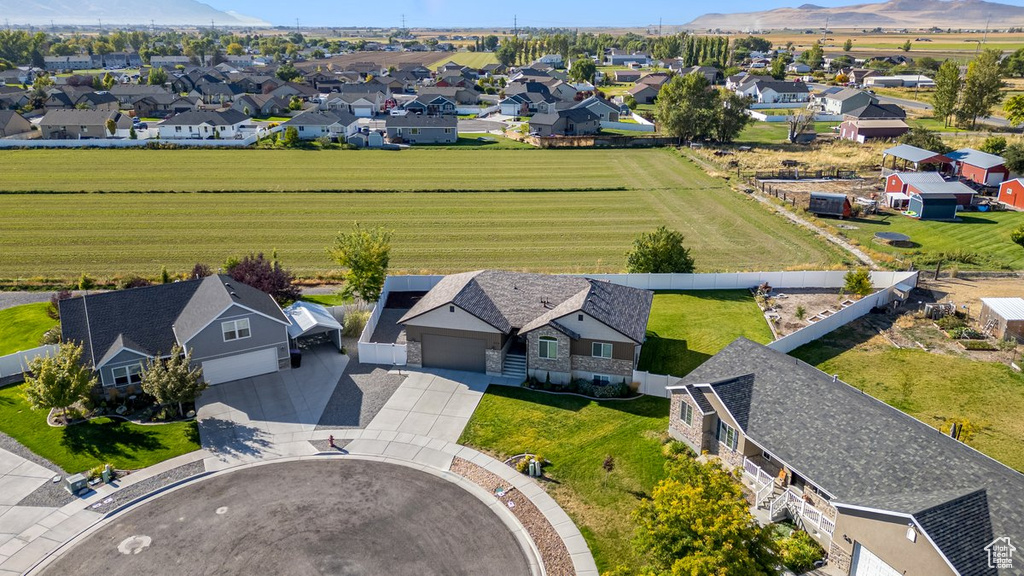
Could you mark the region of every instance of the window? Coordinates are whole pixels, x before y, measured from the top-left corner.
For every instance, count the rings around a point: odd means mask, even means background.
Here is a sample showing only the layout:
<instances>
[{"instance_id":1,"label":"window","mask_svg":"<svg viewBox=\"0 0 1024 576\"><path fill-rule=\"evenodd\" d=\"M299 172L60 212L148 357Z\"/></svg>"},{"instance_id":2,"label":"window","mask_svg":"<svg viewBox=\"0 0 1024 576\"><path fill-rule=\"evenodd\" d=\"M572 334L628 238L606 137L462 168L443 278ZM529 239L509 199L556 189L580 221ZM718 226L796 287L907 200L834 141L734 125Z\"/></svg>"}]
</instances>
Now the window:
<instances>
[{"instance_id":1,"label":"window","mask_svg":"<svg viewBox=\"0 0 1024 576\"><path fill-rule=\"evenodd\" d=\"M175 126L175 131L177 132L181 132L181 126Z\"/></svg>"},{"instance_id":2,"label":"window","mask_svg":"<svg viewBox=\"0 0 1024 576\"><path fill-rule=\"evenodd\" d=\"M246 317L238 320L227 321L222 323L223 338L225 342L248 338L251 336L249 321Z\"/></svg>"},{"instance_id":3,"label":"window","mask_svg":"<svg viewBox=\"0 0 1024 576\"><path fill-rule=\"evenodd\" d=\"M771 454L763 450L762 455L763 459L767 462L771 462L772 458Z\"/></svg>"},{"instance_id":4,"label":"window","mask_svg":"<svg viewBox=\"0 0 1024 576\"><path fill-rule=\"evenodd\" d=\"M717 437L718 441L724 444L732 450L736 450L738 445L738 434L737 430L726 424L721 420L719 420L719 424L717 432Z\"/></svg>"},{"instance_id":5,"label":"window","mask_svg":"<svg viewBox=\"0 0 1024 576\"><path fill-rule=\"evenodd\" d=\"M411 128L410 130L410 134L413 135L418 135L420 131L418 128Z\"/></svg>"},{"instance_id":6,"label":"window","mask_svg":"<svg viewBox=\"0 0 1024 576\"><path fill-rule=\"evenodd\" d=\"M693 413L692 406L685 402L681 403L680 419L688 425L692 427L693 419Z\"/></svg>"},{"instance_id":7,"label":"window","mask_svg":"<svg viewBox=\"0 0 1024 576\"><path fill-rule=\"evenodd\" d=\"M543 336L539 339L539 358L556 359L557 357L557 339L553 337Z\"/></svg>"},{"instance_id":8,"label":"window","mask_svg":"<svg viewBox=\"0 0 1024 576\"><path fill-rule=\"evenodd\" d=\"M582 314L578 314L578 321L583 321L584 319L584 315Z\"/></svg>"},{"instance_id":9,"label":"window","mask_svg":"<svg viewBox=\"0 0 1024 576\"><path fill-rule=\"evenodd\" d=\"M112 372L115 386L126 386L130 384L140 384L142 380L142 364L112 368Z\"/></svg>"},{"instance_id":10,"label":"window","mask_svg":"<svg viewBox=\"0 0 1024 576\"><path fill-rule=\"evenodd\" d=\"M450 305L449 307L449 311L452 313L456 312L455 311L455 307L454 305Z\"/></svg>"},{"instance_id":11,"label":"window","mask_svg":"<svg viewBox=\"0 0 1024 576\"><path fill-rule=\"evenodd\" d=\"M592 344L592 356L602 358L612 358L612 344L608 343L594 342Z\"/></svg>"},{"instance_id":12,"label":"window","mask_svg":"<svg viewBox=\"0 0 1024 576\"><path fill-rule=\"evenodd\" d=\"M611 383L610 377L606 375L594 374L593 377L593 384L600 386L607 385Z\"/></svg>"}]
</instances>

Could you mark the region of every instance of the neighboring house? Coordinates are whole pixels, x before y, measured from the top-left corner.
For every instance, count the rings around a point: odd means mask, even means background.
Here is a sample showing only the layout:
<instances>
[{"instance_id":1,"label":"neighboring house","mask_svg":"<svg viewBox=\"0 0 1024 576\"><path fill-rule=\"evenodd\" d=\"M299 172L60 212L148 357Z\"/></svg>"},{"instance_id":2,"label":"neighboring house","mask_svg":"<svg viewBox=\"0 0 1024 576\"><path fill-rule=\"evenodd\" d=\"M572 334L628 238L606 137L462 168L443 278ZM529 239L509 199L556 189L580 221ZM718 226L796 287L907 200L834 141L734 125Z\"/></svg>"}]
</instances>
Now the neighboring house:
<instances>
[{"instance_id":1,"label":"neighboring house","mask_svg":"<svg viewBox=\"0 0 1024 576\"><path fill-rule=\"evenodd\" d=\"M771 76L753 75L747 72L742 72L725 79L725 88L731 91L736 91L740 86L751 83L755 81L775 81Z\"/></svg>"},{"instance_id":2,"label":"neighboring house","mask_svg":"<svg viewBox=\"0 0 1024 576\"><path fill-rule=\"evenodd\" d=\"M72 70L89 69L96 68L98 63L94 64L94 57L87 54L80 54L69 56L44 56L45 68L49 71Z\"/></svg>"},{"instance_id":3,"label":"neighboring house","mask_svg":"<svg viewBox=\"0 0 1024 576\"><path fill-rule=\"evenodd\" d=\"M840 124L839 137L843 139L863 143L868 140L877 139L889 139L898 138L909 131L909 126L903 119L895 118L893 119L846 119Z\"/></svg>"},{"instance_id":4,"label":"neighboring house","mask_svg":"<svg viewBox=\"0 0 1024 576\"><path fill-rule=\"evenodd\" d=\"M615 49L611 49L606 52L604 62L605 66L628 66L632 65L647 66L651 64L652 60L649 55L642 53L631 53Z\"/></svg>"},{"instance_id":5,"label":"neighboring house","mask_svg":"<svg viewBox=\"0 0 1024 576\"><path fill-rule=\"evenodd\" d=\"M904 210L910 198L908 190L911 185L944 184L945 180L938 172L899 172L890 175L886 178L885 189L886 205L891 208Z\"/></svg>"},{"instance_id":6,"label":"neighboring house","mask_svg":"<svg viewBox=\"0 0 1024 576\"><path fill-rule=\"evenodd\" d=\"M921 75L896 75L894 76L869 76L864 79L863 84L866 87L908 87L931 88L935 88L935 82L931 78Z\"/></svg>"},{"instance_id":7,"label":"neighboring house","mask_svg":"<svg viewBox=\"0 0 1024 576\"><path fill-rule=\"evenodd\" d=\"M600 121L605 122L618 122L620 117L620 109L621 108L595 95L586 98L572 107L575 108L585 108L598 116Z\"/></svg>"},{"instance_id":8,"label":"neighboring house","mask_svg":"<svg viewBox=\"0 0 1024 576\"><path fill-rule=\"evenodd\" d=\"M982 308L979 314L979 325L983 327L983 332L1004 340L1024 341L1024 298L1015 297L1007 298L981 298Z\"/></svg>"},{"instance_id":9,"label":"neighboring house","mask_svg":"<svg viewBox=\"0 0 1024 576\"><path fill-rule=\"evenodd\" d=\"M240 129L250 118L241 112L231 109L221 111L191 111L176 115L160 123L157 127L160 139L229 139L240 137Z\"/></svg>"},{"instance_id":10,"label":"neighboring house","mask_svg":"<svg viewBox=\"0 0 1024 576\"><path fill-rule=\"evenodd\" d=\"M770 80L754 80L740 86L735 91L741 96L752 98L756 103L765 104L798 103L805 103L809 101L810 93L806 84L801 82L794 82Z\"/></svg>"},{"instance_id":11,"label":"neighboring house","mask_svg":"<svg viewBox=\"0 0 1024 576\"><path fill-rule=\"evenodd\" d=\"M301 140L312 140L324 136L345 140L358 131L358 118L350 113L339 111L310 111L298 115L290 119L282 125L286 128L295 127Z\"/></svg>"},{"instance_id":12,"label":"neighboring house","mask_svg":"<svg viewBox=\"0 0 1024 576\"><path fill-rule=\"evenodd\" d=\"M215 275L200 279L87 295L59 301L62 341L82 343L83 363L98 373L100 384L105 394L127 395L138 391L146 364L152 358L166 358L175 344L191 352L193 365L202 367L205 380L212 384L270 373L289 367L289 321L275 301L267 294L224 275Z\"/></svg>"},{"instance_id":13,"label":"neighboring house","mask_svg":"<svg viewBox=\"0 0 1024 576\"><path fill-rule=\"evenodd\" d=\"M818 101L820 104L822 112L833 115L844 115L852 111L878 102L874 95L867 92L851 88L847 88L831 93L827 93L819 96Z\"/></svg>"},{"instance_id":14,"label":"neighboring house","mask_svg":"<svg viewBox=\"0 0 1024 576\"><path fill-rule=\"evenodd\" d=\"M618 83L624 83L637 82L641 76L641 72L636 70L617 70L613 72L614 81Z\"/></svg>"},{"instance_id":15,"label":"neighboring house","mask_svg":"<svg viewBox=\"0 0 1024 576\"><path fill-rule=\"evenodd\" d=\"M551 113L535 114L529 121L530 132L540 137L563 136L584 136L597 134L600 130L601 117L587 108L570 108Z\"/></svg>"},{"instance_id":16,"label":"neighboring house","mask_svg":"<svg viewBox=\"0 0 1024 576\"><path fill-rule=\"evenodd\" d=\"M998 200L1005 205L1019 210L1024 211L1024 181L1020 177L1003 182L1000 186ZM0 126L2 126L2 116L0 116Z\"/></svg>"},{"instance_id":17,"label":"neighboring house","mask_svg":"<svg viewBox=\"0 0 1024 576\"><path fill-rule=\"evenodd\" d=\"M648 291L575 276L562 276L487 270L446 276L411 308L398 322L405 325L409 365L533 377L555 383L565 383L578 378L604 383L631 382L644 338L653 295Z\"/></svg>"},{"instance_id":18,"label":"neighboring house","mask_svg":"<svg viewBox=\"0 0 1024 576\"><path fill-rule=\"evenodd\" d=\"M540 57L536 62L536 63L549 65L556 68L560 68L563 64L563 60L561 54L547 54Z\"/></svg>"},{"instance_id":19,"label":"neighboring house","mask_svg":"<svg viewBox=\"0 0 1024 576\"><path fill-rule=\"evenodd\" d=\"M289 101L285 99L265 94L247 94L239 97L233 102L231 108L248 116L255 117L263 117L278 116L289 112Z\"/></svg>"},{"instance_id":20,"label":"neighboring house","mask_svg":"<svg viewBox=\"0 0 1024 576\"><path fill-rule=\"evenodd\" d=\"M717 458L728 467L735 468L752 487L756 506L777 522L788 517L808 532L827 552L830 572L855 576L943 576L1017 574L1021 572L987 569L986 547L997 535L1024 542L1024 476L924 423L795 358L741 337L671 387L669 433L698 453Z\"/></svg>"},{"instance_id":21,"label":"neighboring house","mask_svg":"<svg viewBox=\"0 0 1024 576\"><path fill-rule=\"evenodd\" d=\"M120 109L119 100L113 95L106 91L102 92L88 92L80 96L75 103L75 108L82 108L91 110L108 111L116 111Z\"/></svg>"},{"instance_id":22,"label":"neighboring house","mask_svg":"<svg viewBox=\"0 0 1024 576\"><path fill-rule=\"evenodd\" d=\"M808 65L804 63L798 62L793 62L786 67L785 72L793 74L807 74L811 72L812 68Z\"/></svg>"},{"instance_id":23,"label":"neighboring house","mask_svg":"<svg viewBox=\"0 0 1024 576\"><path fill-rule=\"evenodd\" d=\"M1009 170L1005 164L1005 159L1000 156L983 152L969 148L964 148L945 155L953 161L955 175L984 186L998 186L1009 177Z\"/></svg>"},{"instance_id":24,"label":"neighboring house","mask_svg":"<svg viewBox=\"0 0 1024 576\"><path fill-rule=\"evenodd\" d=\"M434 116L439 115L452 115L457 114L457 103L443 95L421 94L414 99L406 103L403 108L412 113Z\"/></svg>"},{"instance_id":25,"label":"neighboring house","mask_svg":"<svg viewBox=\"0 0 1024 576\"><path fill-rule=\"evenodd\" d=\"M11 137L31 132L32 128L31 123L14 110L0 110L0 138Z\"/></svg>"},{"instance_id":26,"label":"neighboring house","mask_svg":"<svg viewBox=\"0 0 1024 576\"><path fill-rule=\"evenodd\" d=\"M75 109L49 110L39 123L41 138L49 140L80 139L102 139L118 137L118 131L129 131L132 126L131 118L116 111L106 111ZM107 120L113 120L115 124L115 134L110 133L107 126Z\"/></svg>"},{"instance_id":27,"label":"neighboring house","mask_svg":"<svg viewBox=\"0 0 1024 576\"><path fill-rule=\"evenodd\" d=\"M660 87L661 86L643 83L638 83L626 91L635 99L638 104L654 104L660 91Z\"/></svg>"},{"instance_id":28,"label":"neighboring house","mask_svg":"<svg viewBox=\"0 0 1024 576\"><path fill-rule=\"evenodd\" d=\"M178 66L187 66L190 64L190 60L188 56L165 56L153 55L150 60L150 66L154 68L163 68L166 70L171 70Z\"/></svg>"},{"instance_id":29,"label":"neighboring house","mask_svg":"<svg viewBox=\"0 0 1024 576\"><path fill-rule=\"evenodd\" d=\"M403 116L389 116L385 123L387 138L391 143L424 144L455 144L458 139L458 118L450 115L442 116L423 116L415 114L408 114Z\"/></svg>"},{"instance_id":30,"label":"neighboring house","mask_svg":"<svg viewBox=\"0 0 1024 576\"><path fill-rule=\"evenodd\" d=\"M843 113L844 120L866 120L893 119L906 120L906 111L898 105L892 104L883 104L873 103Z\"/></svg>"}]
</instances>

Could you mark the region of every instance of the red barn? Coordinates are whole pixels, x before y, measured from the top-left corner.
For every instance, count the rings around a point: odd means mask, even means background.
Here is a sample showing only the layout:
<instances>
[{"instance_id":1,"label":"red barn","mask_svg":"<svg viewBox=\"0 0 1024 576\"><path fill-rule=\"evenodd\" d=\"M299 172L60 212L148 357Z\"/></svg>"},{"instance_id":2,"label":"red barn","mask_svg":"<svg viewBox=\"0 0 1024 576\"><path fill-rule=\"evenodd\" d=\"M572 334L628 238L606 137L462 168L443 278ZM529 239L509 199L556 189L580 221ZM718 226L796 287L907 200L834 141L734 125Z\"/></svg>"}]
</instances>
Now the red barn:
<instances>
[{"instance_id":1,"label":"red barn","mask_svg":"<svg viewBox=\"0 0 1024 576\"><path fill-rule=\"evenodd\" d=\"M945 182L944 178L937 172L900 172L889 175L886 179L885 188L886 207L900 209L905 208L910 198L908 189L913 185L941 184Z\"/></svg>"},{"instance_id":2,"label":"red barn","mask_svg":"<svg viewBox=\"0 0 1024 576\"><path fill-rule=\"evenodd\" d=\"M969 208L972 204L976 191L959 181L937 183L933 182L923 182L908 185L906 193L912 197L916 194L923 196L947 196L951 195L955 197L957 205L963 208Z\"/></svg>"},{"instance_id":3,"label":"red barn","mask_svg":"<svg viewBox=\"0 0 1024 576\"><path fill-rule=\"evenodd\" d=\"M1006 181L1000 185L998 200L1008 206L1020 210L1024 210L1024 181L1020 177L1015 179Z\"/></svg>"},{"instance_id":4,"label":"red barn","mask_svg":"<svg viewBox=\"0 0 1024 576\"><path fill-rule=\"evenodd\" d=\"M1005 164L1005 159L999 156L968 148L964 148L946 155L954 162L954 173L963 178L985 186L997 186L1004 181L1009 178L1009 171Z\"/></svg>"}]
</instances>

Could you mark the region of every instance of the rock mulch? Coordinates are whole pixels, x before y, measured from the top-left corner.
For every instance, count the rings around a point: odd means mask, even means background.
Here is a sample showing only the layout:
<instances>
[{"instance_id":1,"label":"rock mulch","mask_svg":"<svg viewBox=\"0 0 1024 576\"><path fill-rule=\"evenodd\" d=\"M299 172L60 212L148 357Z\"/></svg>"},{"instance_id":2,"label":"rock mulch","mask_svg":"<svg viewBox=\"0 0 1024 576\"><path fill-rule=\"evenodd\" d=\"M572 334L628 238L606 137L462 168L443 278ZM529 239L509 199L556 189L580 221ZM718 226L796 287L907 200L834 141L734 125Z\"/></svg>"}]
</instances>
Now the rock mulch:
<instances>
[{"instance_id":1,"label":"rock mulch","mask_svg":"<svg viewBox=\"0 0 1024 576\"><path fill-rule=\"evenodd\" d=\"M575 572L570 555L563 541L542 512L523 494L500 477L469 461L456 457L453 461L450 471L459 475L482 487L507 505L513 504L509 509L524 527L539 549L546 574L550 576L574 576ZM496 495L499 488L504 492L501 496Z\"/></svg>"},{"instance_id":2,"label":"rock mulch","mask_svg":"<svg viewBox=\"0 0 1024 576\"><path fill-rule=\"evenodd\" d=\"M204 472L205 468L203 461L199 460L172 469L141 481L116 492L96 504L91 505L88 509L100 513L105 513L147 494L173 483Z\"/></svg>"},{"instance_id":3,"label":"rock mulch","mask_svg":"<svg viewBox=\"0 0 1024 576\"><path fill-rule=\"evenodd\" d=\"M26 496L16 504L17 506L32 507L40 507L59 508L76 500L77 498L65 489L65 484L63 475L61 475L61 481L55 483L50 480Z\"/></svg>"},{"instance_id":4,"label":"rock mulch","mask_svg":"<svg viewBox=\"0 0 1024 576\"><path fill-rule=\"evenodd\" d=\"M406 375L390 374L388 370L380 366L363 364L351 360L342 376L324 410L317 425L317 430L346 428L361 428L367 425L391 397L405 379Z\"/></svg>"}]
</instances>

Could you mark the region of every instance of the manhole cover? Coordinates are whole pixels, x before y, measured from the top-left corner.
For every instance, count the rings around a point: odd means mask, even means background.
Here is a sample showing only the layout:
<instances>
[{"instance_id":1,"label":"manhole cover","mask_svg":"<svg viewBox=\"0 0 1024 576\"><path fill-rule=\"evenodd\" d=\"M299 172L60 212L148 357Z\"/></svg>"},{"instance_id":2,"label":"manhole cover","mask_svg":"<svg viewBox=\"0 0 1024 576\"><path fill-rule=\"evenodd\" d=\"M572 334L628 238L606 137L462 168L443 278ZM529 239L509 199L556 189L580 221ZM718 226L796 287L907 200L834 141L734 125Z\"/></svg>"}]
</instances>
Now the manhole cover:
<instances>
[{"instance_id":1,"label":"manhole cover","mask_svg":"<svg viewBox=\"0 0 1024 576\"><path fill-rule=\"evenodd\" d=\"M224 506L225 507L220 507L214 512L219 515L223 515L227 513L228 509L228 507Z\"/></svg>"},{"instance_id":2,"label":"manhole cover","mask_svg":"<svg viewBox=\"0 0 1024 576\"><path fill-rule=\"evenodd\" d=\"M118 551L126 555L131 555L138 554L146 548L150 546L152 540L150 537L142 535L135 535L123 540L117 547Z\"/></svg>"}]
</instances>

